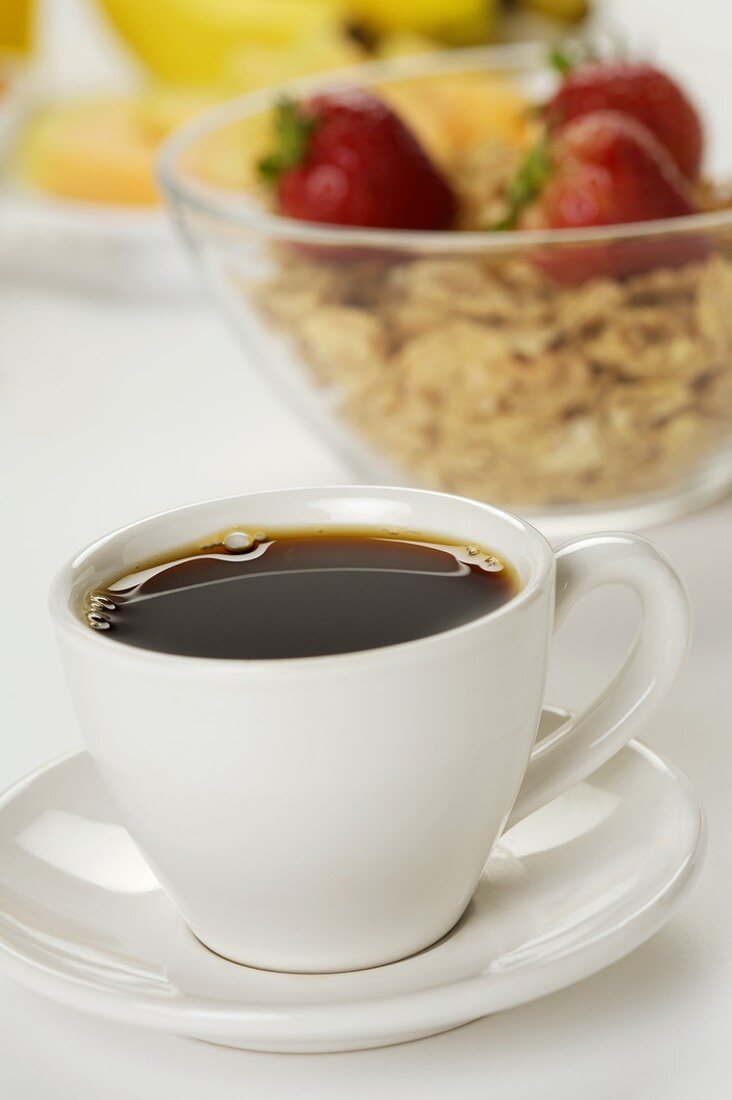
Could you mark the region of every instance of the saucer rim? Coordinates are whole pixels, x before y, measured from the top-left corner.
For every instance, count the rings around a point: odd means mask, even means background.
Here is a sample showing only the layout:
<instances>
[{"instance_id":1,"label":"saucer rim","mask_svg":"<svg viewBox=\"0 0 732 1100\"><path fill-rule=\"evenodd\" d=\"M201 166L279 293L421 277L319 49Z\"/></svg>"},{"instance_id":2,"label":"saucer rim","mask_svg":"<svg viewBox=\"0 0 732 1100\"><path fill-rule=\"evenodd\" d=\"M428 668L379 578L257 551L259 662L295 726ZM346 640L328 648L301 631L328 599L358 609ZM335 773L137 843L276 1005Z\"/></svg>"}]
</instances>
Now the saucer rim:
<instances>
[{"instance_id":1,"label":"saucer rim","mask_svg":"<svg viewBox=\"0 0 732 1100\"><path fill-rule=\"evenodd\" d=\"M354 1043L363 1046L401 1041L395 1036L415 1037L448 1030L490 1014L534 1001L593 975L636 949L664 925L695 881L703 863L707 837L706 815L696 789L683 771L641 741L633 738L620 752L630 751L674 782L694 821L684 858L664 886L638 909L605 927L580 945L535 963L497 973L488 969L480 974L403 994L387 995L350 1003L264 1007L252 1003L225 1006L213 999L182 997L176 1001L156 1002L146 998L99 988L96 984L31 959L0 939L0 970L20 984L60 1004L116 1021L233 1045L262 1044L261 1049L296 1049L339 1049L340 1044ZM0 813L39 778L75 758L89 755L82 746L68 751L31 771L0 794Z\"/></svg>"}]
</instances>

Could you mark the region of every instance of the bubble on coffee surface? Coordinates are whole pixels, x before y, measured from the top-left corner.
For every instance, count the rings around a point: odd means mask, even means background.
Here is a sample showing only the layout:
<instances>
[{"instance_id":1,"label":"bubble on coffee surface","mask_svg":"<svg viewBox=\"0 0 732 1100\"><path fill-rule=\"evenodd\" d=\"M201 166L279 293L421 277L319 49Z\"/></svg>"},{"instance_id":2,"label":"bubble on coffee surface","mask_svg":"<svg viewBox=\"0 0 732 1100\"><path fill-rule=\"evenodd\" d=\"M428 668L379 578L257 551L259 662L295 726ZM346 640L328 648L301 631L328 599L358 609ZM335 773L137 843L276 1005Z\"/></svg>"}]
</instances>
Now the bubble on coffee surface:
<instances>
[{"instance_id":1,"label":"bubble on coffee surface","mask_svg":"<svg viewBox=\"0 0 732 1100\"><path fill-rule=\"evenodd\" d=\"M87 612L87 620L88 624L92 629L99 630L108 630L111 626L111 621L107 616L91 610Z\"/></svg>"},{"instance_id":2,"label":"bubble on coffee surface","mask_svg":"<svg viewBox=\"0 0 732 1100\"><path fill-rule=\"evenodd\" d=\"M90 597L90 610L93 612L97 611L99 612L112 611L116 610L116 605L107 595L96 593Z\"/></svg>"},{"instance_id":3,"label":"bubble on coffee surface","mask_svg":"<svg viewBox=\"0 0 732 1100\"><path fill-rule=\"evenodd\" d=\"M255 539L253 535L247 532L241 531L233 531L226 535L223 541L224 548L232 552L243 552L252 548L255 543Z\"/></svg>"},{"instance_id":4,"label":"bubble on coffee surface","mask_svg":"<svg viewBox=\"0 0 732 1100\"><path fill-rule=\"evenodd\" d=\"M465 547L468 555L471 559L482 558L480 562L471 562L471 565L477 565L487 572L501 572L504 568L503 562L494 555L483 550L477 545L470 544Z\"/></svg>"},{"instance_id":5,"label":"bubble on coffee surface","mask_svg":"<svg viewBox=\"0 0 732 1100\"><path fill-rule=\"evenodd\" d=\"M86 621L91 628L98 631L110 629L112 624L111 613L117 610L117 605L107 594L95 592L90 595L86 612Z\"/></svg>"}]
</instances>

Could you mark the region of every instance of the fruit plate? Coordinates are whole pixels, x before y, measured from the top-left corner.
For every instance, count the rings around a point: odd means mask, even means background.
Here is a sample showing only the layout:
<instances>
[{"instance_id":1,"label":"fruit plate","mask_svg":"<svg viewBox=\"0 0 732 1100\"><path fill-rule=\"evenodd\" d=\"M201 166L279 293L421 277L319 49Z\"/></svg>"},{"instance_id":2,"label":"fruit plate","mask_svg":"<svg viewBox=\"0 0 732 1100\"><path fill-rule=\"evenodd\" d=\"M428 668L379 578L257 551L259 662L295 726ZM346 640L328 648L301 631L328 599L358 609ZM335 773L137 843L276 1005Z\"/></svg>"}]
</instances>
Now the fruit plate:
<instances>
[{"instance_id":1,"label":"fruit plate","mask_svg":"<svg viewBox=\"0 0 732 1100\"><path fill-rule=\"evenodd\" d=\"M25 124L38 101L39 89L22 71L12 68L1 72L9 77L6 92L0 100L0 197L0 274L73 289L128 296L161 297L196 293L197 279L163 209L64 200L26 185L15 177L13 165L15 151Z\"/></svg>"},{"instance_id":2,"label":"fruit plate","mask_svg":"<svg viewBox=\"0 0 732 1100\"><path fill-rule=\"evenodd\" d=\"M45 283L60 284L75 289L133 297L194 295L197 285L196 276L164 212L59 200L9 185L0 194L0 272Z\"/></svg>"}]
</instances>

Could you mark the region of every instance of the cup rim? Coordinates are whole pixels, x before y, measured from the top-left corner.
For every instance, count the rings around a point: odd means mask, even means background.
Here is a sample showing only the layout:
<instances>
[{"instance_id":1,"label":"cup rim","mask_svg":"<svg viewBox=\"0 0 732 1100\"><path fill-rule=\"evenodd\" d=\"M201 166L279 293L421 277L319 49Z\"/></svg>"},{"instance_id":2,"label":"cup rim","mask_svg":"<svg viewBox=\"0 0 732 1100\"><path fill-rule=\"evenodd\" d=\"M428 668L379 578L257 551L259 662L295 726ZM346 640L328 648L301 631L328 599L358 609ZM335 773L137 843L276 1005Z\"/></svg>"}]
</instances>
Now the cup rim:
<instances>
[{"instance_id":1,"label":"cup rim","mask_svg":"<svg viewBox=\"0 0 732 1100\"><path fill-rule=\"evenodd\" d=\"M535 600L541 593L554 568L555 556L552 546L541 532L526 520L502 508L473 499L426 489L377 485L330 484L323 486L296 486L209 498L152 514L113 530L88 544L66 561L56 573L50 586L48 600L51 617L58 630L86 647L99 647L109 656L146 665L150 663L197 672L226 674L303 672L321 668L328 663L353 667L389 658L396 659L472 633L491 621L502 619ZM403 496L455 501L510 523L523 534L532 550L533 573L517 593L499 607L455 627L396 644L342 653L280 658L221 658L175 654L133 646L90 629L70 606L69 597L76 570L110 542L124 535L133 535L142 527L164 521L178 514L213 505L223 505L286 494L326 494L345 493Z\"/></svg>"},{"instance_id":2,"label":"cup rim","mask_svg":"<svg viewBox=\"0 0 732 1100\"><path fill-rule=\"evenodd\" d=\"M302 221L272 213L252 203L251 196L212 185L183 174L179 159L193 143L222 127L261 113L284 95L300 96L343 84L367 87L380 81L473 72L482 67L494 72L517 70L536 72L545 64L546 46L542 42L521 43L446 50L397 59L368 61L349 67L290 80L245 94L204 110L179 128L162 143L157 158L157 179L169 205L185 206L228 225L294 243L324 245L336 249L358 248L422 253L485 253L499 255L529 248L606 243L714 233L732 226L732 210L724 209L650 221L577 229L505 230L501 231L399 230L341 226Z\"/></svg>"}]
</instances>

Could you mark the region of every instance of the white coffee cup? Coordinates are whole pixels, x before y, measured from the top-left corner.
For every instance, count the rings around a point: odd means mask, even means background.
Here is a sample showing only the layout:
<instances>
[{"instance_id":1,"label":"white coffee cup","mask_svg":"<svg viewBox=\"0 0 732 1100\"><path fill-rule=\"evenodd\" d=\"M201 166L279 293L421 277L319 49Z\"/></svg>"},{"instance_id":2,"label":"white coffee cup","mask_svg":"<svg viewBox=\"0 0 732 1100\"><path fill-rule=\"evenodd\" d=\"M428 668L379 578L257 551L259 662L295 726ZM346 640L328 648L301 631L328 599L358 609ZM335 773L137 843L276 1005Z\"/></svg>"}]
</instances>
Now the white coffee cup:
<instances>
[{"instance_id":1,"label":"white coffee cup","mask_svg":"<svg viewBox=\"0 0 732 1100\"><path fill-rule=\"evenodd\" d=\"M457 497L409 489L347 486L258 493L184 507L128 526L95 542L63 568L52 586L51 604L67 676L87 746L131 834L189 926L208 947L230 959L262 968L306 972L342 971L381 965L424 949L449 931L467 907L492 846L502 831L592 772L641 730L682 669L690 635L690 612L684 588L669 562L647 540L629 534L599 534L570 543L556 552L531 525L497 508ZM135 648L89 628L83 617L83 598L148 559L225 529L335 528L354 525L436 534L490 548L514 566L521 591L503 606L458 628L387 648L328 656L273 660L225 660L172 655ZM639 634L617 679L583 714L534 747L551 633L585 592L612 583L627 585L641 597Z\"/></svg>"}]
</instances>

